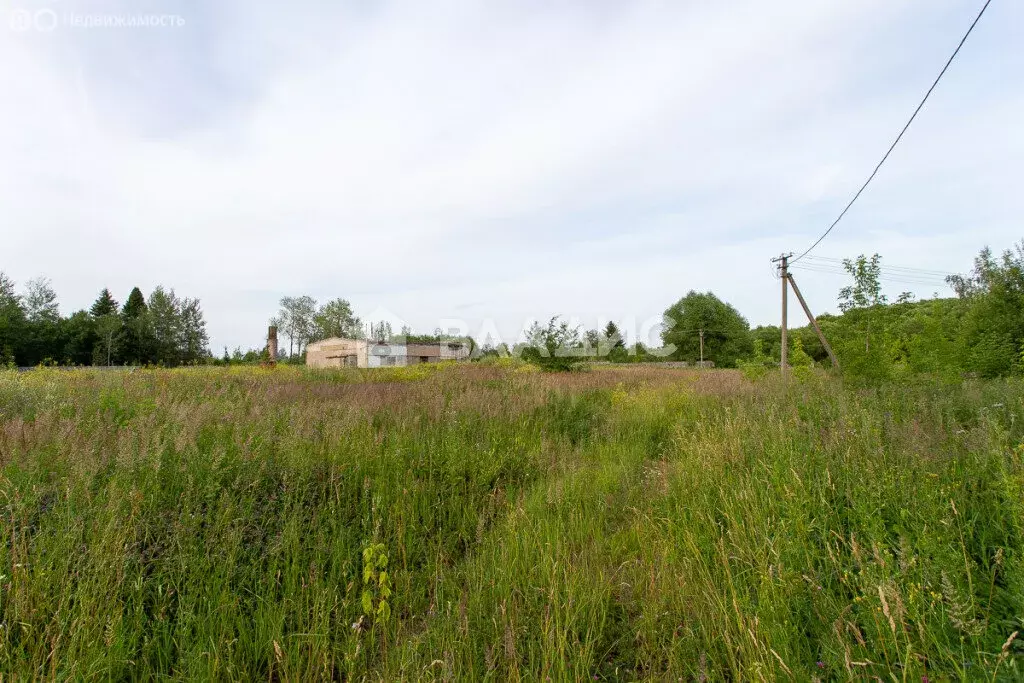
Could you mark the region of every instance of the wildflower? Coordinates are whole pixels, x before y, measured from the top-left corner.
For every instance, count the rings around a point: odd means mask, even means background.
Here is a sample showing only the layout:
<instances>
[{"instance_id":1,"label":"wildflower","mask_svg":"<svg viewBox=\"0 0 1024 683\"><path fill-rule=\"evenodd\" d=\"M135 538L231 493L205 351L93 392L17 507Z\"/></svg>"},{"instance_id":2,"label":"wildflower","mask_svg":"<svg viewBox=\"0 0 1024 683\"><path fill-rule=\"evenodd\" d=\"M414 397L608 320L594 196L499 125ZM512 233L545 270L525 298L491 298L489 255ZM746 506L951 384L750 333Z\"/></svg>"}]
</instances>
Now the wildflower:
<instances>
[{"instance_id":1,"label":"wildflower","mask_svg":"<svg viewBox=\"0 0 1024 683\"><path fill-rule=\"evenodd\" d=\"M823 668L825 667L825 663L824 662L819 660L819 661L816 662L817 667L819 668Z\"/></svg>"}]
</instances>

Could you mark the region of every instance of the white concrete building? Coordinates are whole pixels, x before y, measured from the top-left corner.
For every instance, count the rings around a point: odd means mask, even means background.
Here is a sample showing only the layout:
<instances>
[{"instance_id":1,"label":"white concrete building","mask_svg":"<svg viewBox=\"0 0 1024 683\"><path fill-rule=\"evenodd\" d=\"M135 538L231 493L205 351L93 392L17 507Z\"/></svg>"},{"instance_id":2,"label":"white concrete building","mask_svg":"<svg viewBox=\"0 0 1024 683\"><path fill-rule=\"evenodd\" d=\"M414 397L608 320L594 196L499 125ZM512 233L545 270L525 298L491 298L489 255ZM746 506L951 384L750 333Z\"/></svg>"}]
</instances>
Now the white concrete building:
<instances>
[{"instance_id":1,"label":"white concrete building","mask_svg":"<svg viewBox=\"0 0 1024 683\"><path fill-rule=\"evenodd\" d=\"M429 344L411 344L382 342L370 340L335 338L331 338L311 343L306 347L306 366L320 368L337 367L358 367L363 368L404 366L448 360L463 360L468 358L470 351L467 343L454 341Z\"/></svg>"}]
</instances>

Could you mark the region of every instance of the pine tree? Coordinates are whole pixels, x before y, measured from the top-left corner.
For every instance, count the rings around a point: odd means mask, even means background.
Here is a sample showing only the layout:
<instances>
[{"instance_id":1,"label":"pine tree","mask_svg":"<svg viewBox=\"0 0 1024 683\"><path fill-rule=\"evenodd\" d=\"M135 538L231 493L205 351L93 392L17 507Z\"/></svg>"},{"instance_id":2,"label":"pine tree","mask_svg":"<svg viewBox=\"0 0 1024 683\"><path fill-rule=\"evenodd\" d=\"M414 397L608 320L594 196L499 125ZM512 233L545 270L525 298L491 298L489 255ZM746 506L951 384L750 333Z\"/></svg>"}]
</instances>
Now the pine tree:
<instances>
[{"instance_id":1,"label":"pine tree","mask_svg":"<svg viewBox=\"0 0 1024 683\"><path fill-rule=\"evenodd\" d=\"M105 315L116 314L119 304L114 298L108 288L104 288L90 309L90 314L97 319Z\"/></svg>"},{"instance_id":2,"label":"pine tree","mask_svg":"<svg viewBox=\"0 0 1024 683\"><path fill-rule=\"evenodd\" d=\"M611 362L624 362L628 360L628 351L622 333L613 321L609 321L604 329L603 336L604 351Z\"/></svg>"},{"instance_id":3,"label":"pine tree","mask_svg":"<svg viewBox=\"0 0 1024 683\"><path fill-rule=\"evenodd\" d=\"M144 315L147 309L145 298L141 291L138 287L134 287L131 292L122 310L122 316L127 319L136 319Z\"/></svg>"},{"instance_id":4,"label":"pine tree","mask_svg":"<svg viewBox=\"0 0 1024 683\"><path fill-rule=\"evenodd\" d=\"M114 361L117 354L115 347L116 343L120 341L122 324L121 318L118 314L119 304L106 286L101 292L91 307L89 313L96 322L96 337L92 350L92 365L108 365Z\"/></svg>"},{"instance_id":5,"label":"pine tree","mask_svg":"<svg viewBox=\"0 0 1024 683\"><path fill-rule=\"evenodd\" d=\"M152 363L157 360L154 353L153 337L145 298L139 288L134 287L122 309L123 326L116 344L119 355L118 362L129 364L143 364Z\"/></svg>"},{"instance_id":6,"label":"pine tree","mask_svg":"<svg viewBox=\"0 0 1024 683\"><path fill-rule=\"evenodd\" d=\"M609 321L606 326L604 332L604 337L612 348L623 348L626 346L621 333L615 322Z\"/></svg>"}]
</instances>

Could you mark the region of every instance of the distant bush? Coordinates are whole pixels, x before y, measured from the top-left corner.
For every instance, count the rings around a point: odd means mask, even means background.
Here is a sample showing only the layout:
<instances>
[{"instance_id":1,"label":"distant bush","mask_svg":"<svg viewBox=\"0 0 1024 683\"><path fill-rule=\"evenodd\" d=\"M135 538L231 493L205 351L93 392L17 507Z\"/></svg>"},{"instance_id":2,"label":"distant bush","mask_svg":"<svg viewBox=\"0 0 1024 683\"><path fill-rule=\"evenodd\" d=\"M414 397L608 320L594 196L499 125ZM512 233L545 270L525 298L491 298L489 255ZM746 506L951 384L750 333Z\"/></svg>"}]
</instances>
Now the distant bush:
<instances>
[{"instance_id":1,"label":"distant bush","mask_svg":"<svg viewBox=\"0 0 1024 683\"><path fill-rule=\"evenodd\" d=\"M549 372L564 372L576 369L580 363L586 360L578 328L571 327L556 316L551 318L545 327L536 322L527 332L527 343L521 349L520 356L523 360Z\"/></svg>"}]
</instances>

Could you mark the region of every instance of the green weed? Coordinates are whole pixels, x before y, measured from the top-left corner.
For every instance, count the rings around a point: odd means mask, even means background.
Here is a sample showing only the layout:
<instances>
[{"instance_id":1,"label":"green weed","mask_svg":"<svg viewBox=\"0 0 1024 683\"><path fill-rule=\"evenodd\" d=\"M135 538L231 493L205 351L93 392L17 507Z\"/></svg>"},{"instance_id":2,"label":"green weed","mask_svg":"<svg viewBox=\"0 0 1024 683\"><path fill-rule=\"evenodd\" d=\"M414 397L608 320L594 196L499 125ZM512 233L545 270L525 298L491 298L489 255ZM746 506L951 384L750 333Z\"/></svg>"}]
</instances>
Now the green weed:
<instances>
[{"instance_id":1,"label":"green weed","mask_svg":"<svg viewBox=\"0 0 1024 683\"><path fill-rule=\"evenodd\" d=\"M752 384L737 372L626 368L560 375L528 373L497 363L482 367L444 366L413 372L321 371L288 368L0 372L0 673L16 679L250 679L729 680L774 679L993 680L1024 676L1020 631L1024 625L1024 385L1020 379L849 387L811 371L782 385L769 372Z\"/></svg>"}]
</instances>

